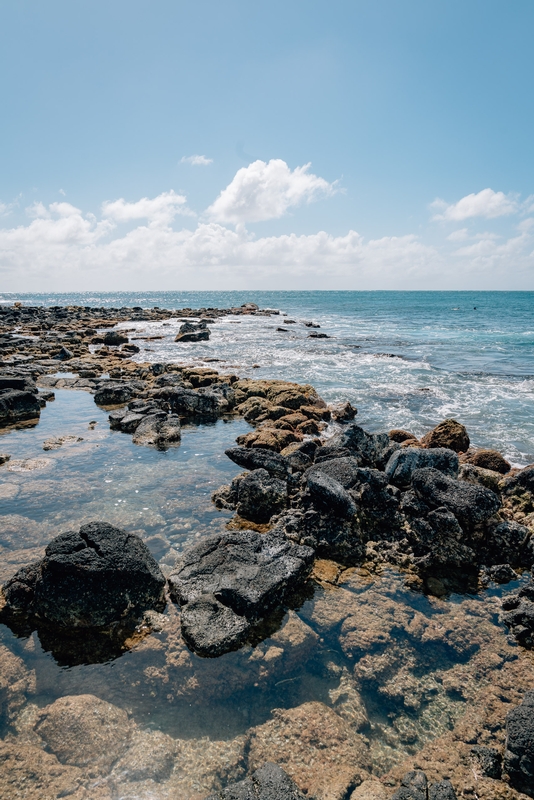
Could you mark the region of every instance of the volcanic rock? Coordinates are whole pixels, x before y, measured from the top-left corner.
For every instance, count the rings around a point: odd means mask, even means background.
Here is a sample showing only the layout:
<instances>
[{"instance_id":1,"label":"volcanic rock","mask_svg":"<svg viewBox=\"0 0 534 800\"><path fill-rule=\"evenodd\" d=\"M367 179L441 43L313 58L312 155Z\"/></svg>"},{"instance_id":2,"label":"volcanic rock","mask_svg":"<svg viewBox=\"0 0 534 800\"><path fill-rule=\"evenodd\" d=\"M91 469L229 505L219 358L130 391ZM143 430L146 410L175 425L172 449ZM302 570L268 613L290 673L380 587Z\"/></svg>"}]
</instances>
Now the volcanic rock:
<instances>
[{"instance_id":1,"label":"volcanic rock","mask_svg":"<svg viewBox=\"0 0 534 800\"><path fill-rule=\"evenodd\" d=\"M412 476L412 485L418 497L430 507L435 509L444 505L458 520L461 524L468 527L488 519L500 509L501 501L495 493L485 488L462 481L458 481L433 468L415 469Z\"/></svg>"},{"instance_id":2,"label":"volcanic rock","mask_svg":"<svg viewBox=\"0 0 534 800\"><path fill-rule=\"evenodd\" d=\"M466 428L464 426L453 419L447 419L437 425L434 429L423 436L421 442L425 447L432 448L445 448L453 450L458 453L465 452L469 449L470 441Z\"/></svg>"},{"instance_id":3,"label":"volcanic rock","mask_svg":"<svg viewBox=\"0 0 534 800\"><path fill-rule=\"evenodd\" d=\"M31 392L8 388L0 391L0 427L11 425L20 421L37 418L40 416L41 406L38 397Z\"/></svg>"},{"instance_id":4,"label":"volcanic rock","mask_svg":"<svg viewBox=\"0 0 534 800\"><path fill-rule=\"evenodd\" d=\"M453 477L458 476L459 463L458 456L454 451L444 448L437 448L430 450L410 446L394 452L387 463L385 471L391 483L401 488L406 488L410 486L413 472L417 469L430 467Z\"/></svg>"},{"instance_id":5,"label":"volcanic rock","mask_svg":"<svg viewBox=\"0 0 534 800\"><path fill-rule=\"evenodd\" d=\"M228 787L217 794L210 795L206 800L305 800L305 796L300 792L295 784L287 774L276 764L268 762L253 773L251 777Z\"/></svg>"},{"instance_id":6,"label":"volcanic rock","mask_svg":"<svg viewBox=\"0 0 534 800\"><path fill-rule=\"evenodd\" d=\"M513 787L529 796L534 798L534 690L526 693L521 704L508 713L506 721L507 732L503 768L509 777L510 783Z\"/></svg>"}]
</instances>

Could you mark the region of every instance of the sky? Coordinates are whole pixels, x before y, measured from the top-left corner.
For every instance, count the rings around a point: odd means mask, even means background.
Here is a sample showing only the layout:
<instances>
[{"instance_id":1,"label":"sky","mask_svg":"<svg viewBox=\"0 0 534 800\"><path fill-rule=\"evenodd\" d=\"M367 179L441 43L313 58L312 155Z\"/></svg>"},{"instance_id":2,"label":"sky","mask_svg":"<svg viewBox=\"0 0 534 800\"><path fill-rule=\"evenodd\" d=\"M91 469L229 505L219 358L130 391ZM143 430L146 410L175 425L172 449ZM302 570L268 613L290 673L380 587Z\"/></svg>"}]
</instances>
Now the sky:
<instances>
[{"instance_id":1,"label":"sky","mask_svg":"<svg viewBox=\"0 0 534 800\"><path fill-rule=\"evenodd\" d=\"M328 0L211 1L149 0L2 0L0 12L0 291L178 290L197 289L534 289L534 183L533 168L534 90L534 3L530 0Z\"/></svg>"}]
</instances>

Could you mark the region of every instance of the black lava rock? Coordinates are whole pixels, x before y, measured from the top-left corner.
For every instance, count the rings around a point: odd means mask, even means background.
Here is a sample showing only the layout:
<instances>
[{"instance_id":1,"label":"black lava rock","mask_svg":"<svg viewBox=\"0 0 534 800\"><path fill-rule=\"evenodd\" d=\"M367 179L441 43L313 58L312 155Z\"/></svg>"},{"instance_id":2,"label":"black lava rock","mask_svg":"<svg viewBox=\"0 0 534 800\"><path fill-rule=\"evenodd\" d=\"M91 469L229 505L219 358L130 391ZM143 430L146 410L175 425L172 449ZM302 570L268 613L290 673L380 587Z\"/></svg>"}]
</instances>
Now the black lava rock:
<instances>
[{"instance_id":1,"label":"black lava rock","mask_svg":"<svg viewBox=\"0 0 534 800\"><path fill-rule=\"evenodd\" d=\"M271 476L265 469L258 469L246 474L236 482L237 490L236 512L242 517L255 523L267 523L272 516L280 511L287 505L288 497L288 487L287 482Z\"/></svg>"},{"instance_id":2,"label":"black lava rock","mask_svg":"<svg viewBox=\"0 0 534 800\"><path fill-rule=\"evenodd\" d=\"M112 383L99 387L94 396L94 400L96 404L105 406L108 405L115 405L127 403L135 397L136 393L135 387L130 384Z\"/></svg>"},{"instance_id":3,"label":"black lava rock","mask_svg":"<svg viewBox=\"0 0 534 800\"><path fill-rule=\"evenodd\" d=\"M343 519L350 519L356 512L356 506L348 493L344 488L341 483L318 468L317 470L308 472L305 479L310 496L314 505L320 510L334 515Z\"/></svg>"},{"instance_id":4,"label":"black lava rock","mask_svg":"<svg viewBox=\"0 0 534 800\"><path fill-rule=\"evenodd\" d=\"M410 486L413 473L416 469L427 468L434 468L452 477L457 477L459 468L459 461L458 456L454 451L444 448L427 449L412 447L407 447L394 452L387 463L385 471L391 483L401 488L406 488Z\"/></svg>"},{"instance_id":5,"label":"black lava rock","mask_svg":"<svg viewBox=\"0 0 534 800\"><path fill-rule=\"evenodd\" d=\"M268 762L263 766L256 770L251 777L229 786L217 794L210 795L206 800L305 800L305 796L300 791L288 775L278 766L278 765Z\"/></svg>"},{"instance_id":6,"label":"black lava rock","mask_svg":"<svg viewBox=\"0 0 534 800\"><path fill-rule=\"evenodd\" d=\"M262 469L267 471L270 475L283 480L287 480L291 473L287 460L281 455L273 451L262 448L233 447L226 450L225 453L234 463L243 468L249 470L253 470Z\"/></svg>"},{"instance_id":7,"label":"black lava rock","mask_svg":"<svg viewBox=\"0 0 534 800\"><path fill-rule=\"evenodd\" d=\"M503 771L509 775L510 784L516 789L534 798L534 690L527 692L521 704L508 713L506 721L507 734L503 764Z\"/></svg>"},{"instance_id":8,"label":"black lava rock","mask_svg":"<svg viewBox=\"0 0 534 800\"><path fill-rule=\"evenodd\" d=\"M185 551L176 571L169 578L172 598L183 607L193 603L197 603L183 616L184 634L191 649L203 655L218 655L238 647L246 633L243 618L247 620L247 628L275 609L282 607L288 596L300 587L310 572L314 552L311 548L299 546L271 533L261 535L252 531L236 531L212 535ZM207 620L211 626L208 633L205 628ZM195 602L203 598L202 605ZM228 610L217 607L217 603Z\"/></svg>"},{"instance_id":9,"label":"black lava rock","mask_svg":"<svg viewBox=\"0 0 534 800\"><path fill-rule=\"evenodd\" d=\"M484 487L456 480L433 468L415 469L412 476L412 485L418 497L432 508L445 507L456 517L462 526L470 527L487 519L497 512L501 505L501 501L494 492Z\"/></svg>"},{"instance_id":10,"label":"black lava rock","mask_svg":"<svg viewBox=\"0 0 534 800\"><path fill-rule=\"evenodd\" d=\"M126 617L137 618L149 609L162 610L165 605L164 593L165 581L158 565L140 538L104 522L93 522L81 527L79 532L67 532L57 537L47 546L43 560L18 571L2 588L6 603L4 610L8 615L31 617L64 627L79 628L102 628L121 621Z\"/></svg>"},{"instance_id":11,"label":"black lava rock","mask_svg":"<svg viewBox=\"0 0 534 800\"><path fill-rule=\"evenodd\" d=\"M103 343L107 346L118 346L122 344L127 344L129 340L127 335L117 330L105 332L103 339Z\"/></svg>"}]
</instances>

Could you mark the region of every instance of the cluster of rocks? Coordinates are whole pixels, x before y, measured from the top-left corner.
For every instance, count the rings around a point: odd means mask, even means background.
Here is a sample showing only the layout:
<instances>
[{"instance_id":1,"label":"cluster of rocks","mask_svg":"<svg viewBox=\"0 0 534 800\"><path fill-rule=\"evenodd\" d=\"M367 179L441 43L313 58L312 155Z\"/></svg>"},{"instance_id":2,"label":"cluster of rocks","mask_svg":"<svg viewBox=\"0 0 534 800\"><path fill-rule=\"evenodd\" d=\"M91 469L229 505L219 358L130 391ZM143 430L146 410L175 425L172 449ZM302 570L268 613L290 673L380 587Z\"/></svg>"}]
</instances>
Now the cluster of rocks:
<instances>
[{"instance_id":1,"label":"cluster of rocks","mask_svg":"<svg viewBox=\"0 0 534 800\"><path fill-rule=\"evenodd\" d=\"M0 428L29 420L38 420L42 408L47 402L40 397L38 388L33 380L26 376L17 376L9 375L0 375Z\"/></svg>"}]
</instances>

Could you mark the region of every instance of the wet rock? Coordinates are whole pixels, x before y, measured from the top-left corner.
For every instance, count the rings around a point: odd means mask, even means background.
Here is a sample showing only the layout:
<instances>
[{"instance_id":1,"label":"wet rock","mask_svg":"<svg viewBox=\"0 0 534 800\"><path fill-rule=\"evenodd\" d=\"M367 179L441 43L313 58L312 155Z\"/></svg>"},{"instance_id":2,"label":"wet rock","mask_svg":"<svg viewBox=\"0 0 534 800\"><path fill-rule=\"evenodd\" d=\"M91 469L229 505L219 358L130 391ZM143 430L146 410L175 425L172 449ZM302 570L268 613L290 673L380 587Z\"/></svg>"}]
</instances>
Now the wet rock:
<instances>
[{"instance_id":1,"label":"wet rock","mask_svg":"<svg viewBox=\"0 0 534 800\"><path fill-rule=\"evenodd\" d=\"M354 515L349 518L344 518L330 512L322 513L312 507L306 510L291 509L277 517L275 531L290 540L314 548L319 556L326 558L334 558L345 564L352 565L360 562L366 552L358 517Z\"/></svg>"},{"instance_id":2,"label":"wet rock","mask_svg":"<svg viewBox=\"0 0 534 800\"><path fill-rule=\"evenodd\" d=\"M343 487L341 483L321 470L318 469L314 471L310 470L307 474L305 478L308 490L313 503L321 511L335 515L343 519L349 519L355 515L356 511L356 507L349 494Z\"/></svg>"},{"instance_id":3,"label":"wet rock","mask_svg":"<svg viewBox=\"0 0 534 800\"><path fill-rule=\"evenodd\" d=\"M14 389L5 389L0 391L0 427L14 424L21 421L40 417L41 407L38 397L33 393L26 391L21 391Z\"/></svg>"},{"instance_id":4,"label":"wet rock","mask_svg":"<svg viewBox=\"0 0 534 800\"><path fill-rule=\"evenodd\" d=\"M81 527L79 532L68 532L57 537L47 546L43 560L18 571L1 589L6 601L4 613L12 617L24 615L64 627L105 627L121 621L126 617L137 618L148 609L162 610L165 605L164 592L165 580L157 564L142 541L136 536L103 522L93 522Z\"/></svg>"},{"instance_id":5,"label":"wet rock","mask_svg":"<svg viewBox=\"0 0 534 800\"><path fill-rule=\"evenodd\" d=\"M368 749L363 738L352 730L350 725L325 704L313 701L291 709L274 709L271 714L273 718L264 724L251 729L249 735L249 766L253 770L270 758L285 770L304 794L322 800L343 800L351 786L358 785L367 774L370 764Z\"/></svg>"},{"instance_id":6,"label":"wet rock","mask_svg":"<svg viewBox=\"0 0 534 800\"><path fill-rule=\"evenodd\" d=\"M71 360L74 356L73 352L64 346L63 345L54 357L56 360L62 361Z\"/></svg>"},{"instance_id":7,"label":"wet rock","mask_svg":"<svg viewBox=\"0 0 534 800\"><path fill-rule=\"evenodd\" d=\"M203 389L195 390L183 388L175 388L167 394L167 401L172 412L180 416L189 417L213 417L219 414L220 404L221 397L213 391Z\"/></svg>"},{"instance_id":8,"label":"wet rock","mask_svg":"<svg viewBox=\"0 0 534 800\"><path fill-rule=\"evenodd\" d=\"M8 454L4 453L0 453L0 466L6 463L10 460L11 456Z\"/></svg>"},{"instance_id":9,"label":"wet rock","mask_svg":"<svg viewBox=\"0 0 534 800\"><path fill-rule=\"evenodd\" d=\"M311 548L297 546L279 537L269 534L262 535L251 531L238 531L212 535L187 550L169 579L172 598L183 607L202 598L203 604L198 605L194 616L185 608L186 636L192 649L216 655L234 648L244 635L244 624L234 617L246 618L249 624L264 617L271 611L282 606L289 595L298 589L309 573L313 556ZM211 619L212 631L207 633L204 629L206 619ZM214 600L228 610L231 614L218 607ZM206 647L206 636L210 637Z\"/></svg>"},{"instance_id":10,"label":"wet rock","mask_svg":"<svg viewBox=\"0 0 534 800\"><path fill-rule=\"evenodd\" d=\"M103 337L103 344L107 346L118 346L122 344L127 344L129 340L127 335L118 330L112 330L105 333Z\"/></svg>"},{"instance_id":11,"label":"wet rock","mask_svg":"<svg viewBox=\"0 0 534 800\"><path fill-rule=\"evenodd\" d=\"M495 748L478 745L474 745L471 751L472 758L480 772L486 777L494 779L500 779L502 768L502 756Z\"/></svg>"},{"instance_id":12,"label":"wet rock","mask_svg":"<svg viewBox=\"0 0 534 800\"><path fill-rule=\"evenodd\" d=\"M245 469L250 470L254 470L261 469L265 470L272 476L283 480L287 480L291 473L288 463L284 456L269 450L258 448L233 447L226 450L225 453L233 462Z\"/></svg>"},{"instance_id":13,"label":"wet rock","mask_svg":"<svg viewBox=\"0 0 534 800\"><path fill-rule=\"evenodd\" d=\"M502 486L502 492L506 495L511 495L523 492L534 494L534 466L528 466L515 474L505 479Z\"/></svg>"},{"instance_id":14,"label":"wet rock","mask_svg":"<svg viewBox=\"0 0 534 800\"><path fill-rule=\"evenodd\" d=\"M530 581L518 591L504 596L502 600L502 607L505 612L502 616L502 620L514 636L520 645L529 649L534 649L534 579L531 577Z\"/></svg>"},{"instance_id":15,"label":"wet rock","mask_svg":"<svg viewBox=\"0 0 534 800\"><path fill-rule=\"evenodd\" d=\"M350 423L343 430L328 441L328 445L347 449L359 459L361 466L368 466L383 469L394 450L399 448L398 444L391 441L387 433L375 434L370 434L355 423Z\"/></svg>"},{"instance_id":16,"label":"wet rock","mask_svg":"<svg viewBox=\"0 0 534 800\"><path fill-rule=\"evenodd\" d=\"M388 432L389 438L393 441L401 444L405 442L418 442L417 437L412 433L402 429L393 429ZM414 444L413 446L418 446Z\"/></svg>"},{"instance_id":17,"label":"wet rock","mask_svg":"<svg viewBox=\"0 0 534 800\"><path fill-rule=\"evenodd\" d=\"M110 383L102 386L95 392L94 399L95 403L99 405L117 405L127 403L137 394L136 389L130 384Z\"/></svg>"},{"instance_id":18,"label":"wet rock","mask_svg":"<svg viewBox=\"0 0 534 800\"><path fill-rule=\"evenodd\" d=\"M462 525L468 527L486 520L499 510L501 502L495 493L483 487L456 480L433 468L416 469L412 476L412 485L418 497L432 508L436 509L441 506L447 508L458 520Z\"/></svg>"},{"instance_id":19,"label":"wet rock","mask_svg":"<svg viewBox=\"0 0 534 800\"><path fill-rule=\"evenodd\" d=\"M256 469L246 475L236 482L237 492L236 511L243 518L253 522L262 523L268 522L271 517L287 505L288 497L288 489L287 482L273 477L264 469Z\"/></svg>"},{"instance_id":20,"label":"wet rock","mask_svg":"<svg viewBox=\"0 0 534 800\"><path fill-rule=\"evenodd\" d=\"M302 434L289 430L285 430L268 427L262 427L262 428L244 435L237 437L238 444L247 447L267 449L279 452L287 447L289 444L302 441Z\"/></svg>"},{"instance_id":21,"label":"wet rock","mask_svg":"<svg viewBox=\"0 0 534 800\"><path fill-rule=\"evenodd\" d=\"M139 425L146 417L142 414L131 412L119 415L116 411L109 415L110 423L110 428L115 429L119 429L125 433L134 433Z\"/></svg>"},{"instance_id":22,"label":"wet rock","mask_svg":"<svg viewBox=\"0 0 534 800\"><path fill-rule=\"evenodd\" d=\"M486 585L490 582L501 584L505 584L518 579L519 577L513 568L508 564L499 564L494 566L482 569L480 577L481 582Z\"/></svg>"},{"instance_id":23,"label":"wet rock","mask_svg":"<svg viewBox=\"0 0 534 800\"><path fill-rule=\"evenodd\" d=\"M304 796L291 779L279 766L273 763L268 762L253 772L251 777L228 787L217 794L210 795L206 800L304 800Z\"/></svg>"},{"instance_id":24,"label":"wet rock","mask_svg":"<svg viewBox=\"0 0 534 800\"><path fill-rule=\"evenodd\" d=\"M105 773L110 770L114 762L124 754L130 743L133 727L125 711L92 695L64 696L42 709L35 730L44 741L47 747L58 759L61 763L81 767L90 767L91 771L97 773Z\"/></svg>"},{"instance_id":25,"label":"wet rock","mask_svg":"<svg viewBox=\"0 0 534 800\"><path fill-rule=\"evenodd\" d=\"M341 484L344 489L349 489L359 482L359 463L356 457L340 457L321 461L319 465L315 465L306 471L304 476L306 479L309 475L313 475L320 472L337 481Z\"/></svg>"},{"instance_id":26,"label":"wet rock","mask_svg":"<svg viewBox=\"0 0 534 800\"><path fill-rule=\"evenodd\" d=\"M353 420L357 413L357 409L352 406L350 402L345 402L331 405L330 408L332 419L337 422L343 423Z\"/></svg>"},{"instance_id":27,"label":"wet rock","mask_svg":"<svg viewBox=\"0 0 534 800\"><path fill-rule=\"evenodd\" d=\"M427 800L428 787L428 783L425 773L419 770L415 770L406 774L402 780L400 789L392 796L392 800Z\"/></svg>"},{"instance_id":28,"label":"wet rock","mask_svg":"<svg viewBox=\"0 0 534 800\"><path fill-rule=\"evenodd\" d=\"M531 532L528 528L513 521L505 521L497 524L488 526L481 553L481 559L484 564L490 566L508 563L527 568L531 565L534 556L531 545Z\"/></svg>"},{"instance_id":29,"label":"wet rock","mask_svg":"<svg viewBox=\"0 0 534 800\"><path fill-rule=\"evenodd\" d=\"M81 437L70 435L65 435L67 436L53 437L46 440L43 444L43 450L47 451L51 450L55 450L60 448L64 445L69 445L77 443L83 441L83 437Z\"/></svg>"},{"instance_id":30,"label":"wet rock","mask_svg":"<svg viewBox=\"0 0 534 800\"><path fill-rule=\"evenodd\" d=\"M181 441L181 426L179 416L174 414L168 415L164 412L146 415L136 425L132 440L133 444L155 447L160 450L166 450L170 445L177 444ZM121 429L126 419L137 415L129 415L121 420Z\"/></svg>"},{"instance_id":31,"label":"wet rock","mask_svg":"<svg viewBox=\"0 0 534 800\"><path fill-rule=\"evenodd\" d=\"M445 448L453 450L458 453L465 453L469 449L470 441L466 428L454 419L447 419L440 423L431 431L426 434L421 438L421 442L425 447L432 448Z\"/></svg>"},{"instance_id":32,"label":"wet rock","mask_svg":"<svg viewBox=\"0 0 534 800\"><path fill-rule=\"evenodd\" d=\"M454 451L444 448L437 448L430 450L413 447L406 447L393 453L385 467L385 471L391 483L401 488L409 488L414 470L424 468L432 468L452 477L458 476L459 463L458 456Z\"/></svg>"},{"instance_id":33,"label":"wet rock","mask_svg":"<svg viewBox=\"0 0 534 800\"><path fill-rule=\"evenodd\" d=\"M506 743L503 764L504 772L508 774L510 783L513 787L529 796L534 798L534 691L529 691L525 695L521 704L508 713L506 720Z\"/></svg>"},{"instance_id":34,"label":"wet rock","mask_svg":"<svg viewBox=\"0 0 534 800\"><path fill-rule=\"evenodd\" d=\"M34 380L28 376L16 375L0 375L0 393L5 390L10 389L37 394L38 390L37 386Z\"/></svg>"},{"instance_id":35,"label":"wet rock","mask_svg":"<svg viewBox=\"0 0 534 800\"><path fill-rule=\"evenodd\" d=\"M186 322L181 325L178 333L175 339L176 342L190 342L207 341L210 337L210 332L205 321L201 321L198 323Z\"/></svg>"},{"instance_id":36,"label":"wet rock","mask_svg":"<svg viewBox=\"0 0 534 800\"><path fill-rule=\"evenodd\" d=\"M24 800L43 800L49 798L71 797L80 800L86 796L81 788L83 775L80 769L61 764L53 753L47 753L40 747L18 741L10 742L0 740L0 796L6 798L20 798Z\"/></svg>"},{"instance_id":37,"label":"wet rock","mask_svg":"<svg viewBox=\"0 0 534 800\"><path fill-rule=\"evenodd\" d=\"M428 800L457 800L457 796L451 782L448 780L444 780L430 785L428 793Z\"/></svg>"},{"instance_id":38,"label":"wet rock","mask_svg":"<svg viewBox=\"0 0 534 800\"><path fill-rule=\"evenodd\" d=\"M480 450L470 451L461 457L461 461L485 469L504 474L508 473L511 468L510 463L497 451L489 449L478 449Z\"/></svg>"},{"instance_id":39,"label":"wet rock","mask_svg":"<svg viewBox=\"0 0 534 800\"><path fill-rule=\"evenodd\" d=\"M237 649L243 645L250 633L251 624L247 618L234 612L230 607L223 605L213 594L203 594L187 603L182 609L181 622L182 634L187 645L199 655L209 657L216 657L233 650Z\"/></svg>"},{"instance_id":40,"label":"wet rock","mask_svg":"<svg viewBox=\"0 0 534 800\"><path fill-rule=\"evenodd\" d=\"M177 749L175 740L160 731L144 731L134 730L128 749L122 757L114 764L113 775L122 783L126 781L131 782L137 782L149 780L157 782L162 782L168 779L173 768Z\"/></svg>"},{"instance_id":41,"label":"wet rock","mask_svg":"<svg viewBox=\"0 0 534 800\"><path fill-rule=\"evenodd\" d=\"M384 785L376 779L369 780L365 780L351 795L349 800L388 800L388 796Z\"/></svg>"}]
</instances>

